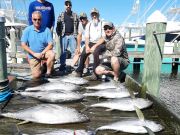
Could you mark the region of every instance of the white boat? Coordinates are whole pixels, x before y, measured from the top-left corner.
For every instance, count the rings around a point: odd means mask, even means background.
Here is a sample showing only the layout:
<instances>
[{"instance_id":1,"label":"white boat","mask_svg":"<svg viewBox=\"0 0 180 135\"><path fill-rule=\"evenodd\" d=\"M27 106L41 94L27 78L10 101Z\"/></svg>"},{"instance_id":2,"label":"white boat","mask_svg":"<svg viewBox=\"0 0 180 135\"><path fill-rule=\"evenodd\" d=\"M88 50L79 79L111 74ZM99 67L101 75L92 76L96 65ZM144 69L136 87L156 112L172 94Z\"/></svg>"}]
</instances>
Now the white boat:
<instances>
[{"instance_id":1,"label":"white boat","mask_svg":"<svg viewBox=\"0 0 180 135\"><path fill-rule=\"evenodd\" d=\"M148 11L156 4L156 0L152 0L152 1L148 6L147 10L143 11L143 12L142 16L139 12L140 6L140 0L134 0L134 4L131 13L124 22L119 28L119 30L125 38L125 42L130 51L144 51L145 41L145 24L142 20L143 17L147 16ZM179 49L180 47L180 19L179 21L180 15L180 8L177 8L175 0L169 1L171 0L168 0L162 7L159 11L163 12L167 19L166 35L164 47L164 54L172 54L174 50L174 45L179 44ZM138 14L139 16L139 18L133 23L128 23L128 19L134 14ZM143 19L145 20L143 21L146 22L147 19ZM173 31L178 31L175 33L171 31ZM166 11L162 11L165 9L166 9Z\"/></svg>"},{"instance_id":2,"label":"white boat","mask_svg":"<svg viewBox=\"0 0 180 135\"><path fill-rule=\"evenodd\" d=\"M10 30L15 31L15 44L17 47L17 52L22 51L20 45L20 40L22 33L22 32L27 25L27 16L26 9L22 9L26 7L25 3L26 5L27 0L1 0L0 3L0 16L6 17L5 18L5 23L6 45L7 59L7 63L12 63L12 59L9 56L9 54L12 50L12 42L10 38ZM15 3L19 5L19 10L15 9L13 5L15 4ZM21 63L23 59L19 58L17 59L17 63Z\"/></svg>"}]
</instances>

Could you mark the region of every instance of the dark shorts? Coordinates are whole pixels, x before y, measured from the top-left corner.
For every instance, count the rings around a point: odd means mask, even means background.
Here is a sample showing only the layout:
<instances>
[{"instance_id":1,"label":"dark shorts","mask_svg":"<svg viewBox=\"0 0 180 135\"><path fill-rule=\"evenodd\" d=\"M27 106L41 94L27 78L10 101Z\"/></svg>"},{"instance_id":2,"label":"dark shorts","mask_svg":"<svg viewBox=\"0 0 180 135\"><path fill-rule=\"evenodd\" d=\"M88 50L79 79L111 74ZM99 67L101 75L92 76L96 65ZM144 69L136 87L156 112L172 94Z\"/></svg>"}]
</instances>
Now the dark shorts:
<instances>
[{"instance_id":1,"label":"dark shorts","mask_svg":"<svg viewBox=\"0 0 180 135\"><path fill-rule=\"evenodd\" d=\"M127 59L121 58L123 57L118 57L118 60L120 64L120 71L121 71L125 70L128 66L129 64L129 60ZM105 70L109 70L112 71L113 70L111 65L110 58L107 62L103 62L99 65L105 68Z\"/></svg>"}]
</instances>

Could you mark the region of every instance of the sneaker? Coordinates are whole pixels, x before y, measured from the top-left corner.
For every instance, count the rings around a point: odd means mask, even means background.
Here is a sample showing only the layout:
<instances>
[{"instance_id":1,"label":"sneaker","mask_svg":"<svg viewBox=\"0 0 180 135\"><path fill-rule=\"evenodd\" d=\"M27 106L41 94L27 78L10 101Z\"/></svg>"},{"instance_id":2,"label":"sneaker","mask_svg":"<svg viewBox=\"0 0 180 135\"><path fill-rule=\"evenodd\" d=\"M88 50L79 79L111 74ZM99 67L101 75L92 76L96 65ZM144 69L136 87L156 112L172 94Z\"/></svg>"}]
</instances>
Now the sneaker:
<instances>
[{"instance_id":1,"label":"sneaker","mask_svg":"<svg viewBox=\"0 0 180 135\"><path fill-rule=\"evenodd\" d=\"M75 77L82 77L82 73L74 71L73 70L72 75Z\"/></svg>"},{"instance_id":2,"label":"sneaker","mask_svg":"<svg viewBox=\"0 0 180 135\"><path fill-rule=\"evenodd\" d=\"M66 65L60 65L59 70L60 71L65 71L66 69Z\"/></svg>"},{"instance_id":3,"label":"sneaker","mask_svg":"<svg viewBox=\"0 0 180 135\"><path fill-rule=\"evenodd\" d=\"M84 78L89 81L94 81L98 80L98 78L94 73L91 75Z\"/></svg>"},{"instance_id":4,"label":"sneaker","mask_svg":"<svg viewBox=\"0 0 180 135\"><path fill-rule=\"evenodd\" d=\"M87 76L88 75L90 75L90 71L89 68L84 68L83 73L83 74Z\"/></svg>"},{"instance_id":5,"label":"sneaker","mask_svg":"<svg viewBox=\"0 0 180 135\"><path fill-rule=\"evenodd\" d=\"M45 74L44 77L47 78L52 78L52 75L50 74Z\"/></svg>"},{"instance_id":6,"label":"sneaker","mask_svg":"<svg viewBox=\"0 0 180 135\"><path fill-rule=\"evenodd\" d=\"M114 76L114 81L117 82L119 81L119 78L115 77Z\"/></svg>"},{"instance_id":7,"label":"sneaker","mask_svg":"<svg viewBox=\"0 0 180 135\"><path fill-rule=\"evenodd\" d=\"M106 75L102 75L101 80L101 81L106 82L110 81L109 80Z\"/></svg>"}]
</instances>

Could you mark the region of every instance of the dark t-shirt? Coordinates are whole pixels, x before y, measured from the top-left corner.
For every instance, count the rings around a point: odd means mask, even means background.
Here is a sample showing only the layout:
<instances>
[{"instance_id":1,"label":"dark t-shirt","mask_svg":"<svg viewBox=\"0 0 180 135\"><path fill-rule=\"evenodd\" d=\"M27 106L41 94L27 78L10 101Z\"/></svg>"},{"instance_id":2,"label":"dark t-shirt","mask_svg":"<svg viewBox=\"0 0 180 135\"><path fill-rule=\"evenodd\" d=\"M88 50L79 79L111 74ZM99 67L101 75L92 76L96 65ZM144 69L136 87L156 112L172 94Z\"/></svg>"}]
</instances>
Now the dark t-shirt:
<instances>
[{"instance_id":1,"label":"dark t-shirt","mask_svg":"<svg viewBox=\"0 0 180 135\"><path fill-rule=\"evenodd\" d=\"M73 17L71 12L71 14L67 14L67 12L65 12L64 15L65 31L65 33L73 33L74 31L74 23L73 25L74 22Z\"/></svg>"}]
</instances>

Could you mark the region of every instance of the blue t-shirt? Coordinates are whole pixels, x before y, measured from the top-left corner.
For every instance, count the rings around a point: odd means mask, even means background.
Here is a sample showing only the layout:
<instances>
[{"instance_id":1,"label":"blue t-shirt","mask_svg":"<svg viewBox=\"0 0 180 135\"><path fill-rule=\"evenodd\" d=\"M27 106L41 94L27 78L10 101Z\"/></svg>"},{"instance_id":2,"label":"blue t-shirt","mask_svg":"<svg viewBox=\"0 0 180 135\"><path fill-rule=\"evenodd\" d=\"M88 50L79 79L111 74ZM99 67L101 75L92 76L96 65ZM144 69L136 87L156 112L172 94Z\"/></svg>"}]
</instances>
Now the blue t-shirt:
<instances>
[{"instance_id":1,"label":"blue t-shirt","mask_svg":"<svg viewBox=\"0 0 180 135\"><path fill-rule=\"evenodd\" d=\"M26 43L33 52L40 53L48 46L48 43L52 43L53 41L51 32L49 28L43 28L41 27L40 31L36 31L34 27L34 25L33 25L26 27L26 28L23 32L23 34L21 38L21 42L24 43ZM33 56L29 54L29 58L33 58Z\"/></svg>"},{"instance_id":2,"label":"blue t-shirt","mask_svg":"<svg viewBox=\"0 0 180 135\"><path fill-rule=\"evenodd\" d=\"M32 25L33 24L32 19L32 13L35 11L40 11L42 15L42 27L47 27L51 29L52 25L53 27L55 23L55 19L54 8L52 4L53 3L51 3L47 1L43 2L45 3L40 3L40 2L36 0L36 1L30 3L29 8L28 19L29 25Z\"/></svg>"}]
</instances>

